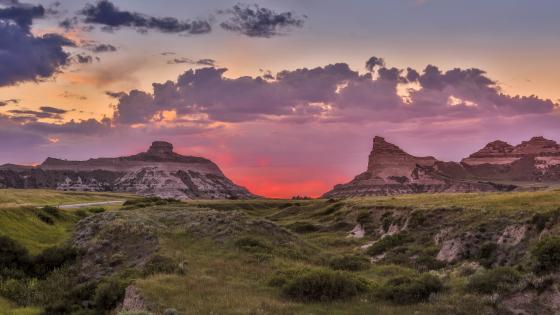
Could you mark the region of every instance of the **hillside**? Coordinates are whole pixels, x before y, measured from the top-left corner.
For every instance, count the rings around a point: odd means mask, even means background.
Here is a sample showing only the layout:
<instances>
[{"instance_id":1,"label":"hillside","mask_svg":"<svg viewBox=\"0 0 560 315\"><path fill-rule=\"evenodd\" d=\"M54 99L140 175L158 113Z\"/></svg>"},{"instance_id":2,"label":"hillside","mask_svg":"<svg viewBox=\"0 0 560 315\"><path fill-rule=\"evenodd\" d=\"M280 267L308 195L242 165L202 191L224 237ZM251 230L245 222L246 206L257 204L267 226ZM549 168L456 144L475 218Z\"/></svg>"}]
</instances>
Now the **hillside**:
<instances>
[{"instance_id":1,"label":"hillside","mask_svg":"<svg viewBox=\"0 0 560 315\"><path fill-rule=\"evenodd\" d=\"M61 231L59 241L47 241L43 247L66 245L78 250L78 258L68 260L62 275L52 272L31 289L26 276L19 281L24 289L44 297L20 299L13 291L0 284L0 294L15 307L39 307L51 314L56 310L76 308L85 314L117 308L160 314L173 309L179 314L400 314L519 314L556 314L559 310L557 280L560 260L547 260L547 249L560 250L553 236L558 234L560 227L560 190L534 192L429 194L332 200L309 200L299 201L277 200L199 201L180 202L157 199L139 199L128 202L118 210L96 213L86 210L61 210L52 225L44 223L44 233L55 235ZM17 220L22 228L37 228L36 209L16 208L9 210L23 218ZM8 235L38 254L35 238L30 234L19 234L12 230L0 230L0 235ZM43 281L59 283L61 287L45 295ZM55 297L62 303L50 304ZM60 283L60 276L69 281ZM78 222L78 215L86 217Z\"/></svg>"}]
</instances>

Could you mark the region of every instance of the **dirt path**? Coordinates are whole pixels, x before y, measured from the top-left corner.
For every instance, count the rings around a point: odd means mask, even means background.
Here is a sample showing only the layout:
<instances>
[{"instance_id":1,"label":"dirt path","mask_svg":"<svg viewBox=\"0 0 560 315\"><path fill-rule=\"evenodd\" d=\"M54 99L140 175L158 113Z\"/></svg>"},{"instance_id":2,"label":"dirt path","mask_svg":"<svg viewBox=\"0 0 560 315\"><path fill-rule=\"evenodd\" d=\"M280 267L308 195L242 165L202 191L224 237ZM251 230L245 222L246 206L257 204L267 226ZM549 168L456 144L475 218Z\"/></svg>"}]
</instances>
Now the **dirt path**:
<instances>
[{"instance_id":1,"label":"dirt path","mask_svg":"<svg viewBox=\"0 0 560 315\"><path fill-rule=\"evenodd\" d=\"M60 205L59 208L64 209L72 209L84 207L99 206L109 205L116 204L121 204L125 202L124 200L118 200L114 201L94 202L87 203L71 204L64 205Z\"/></svg>"}]
</instances>

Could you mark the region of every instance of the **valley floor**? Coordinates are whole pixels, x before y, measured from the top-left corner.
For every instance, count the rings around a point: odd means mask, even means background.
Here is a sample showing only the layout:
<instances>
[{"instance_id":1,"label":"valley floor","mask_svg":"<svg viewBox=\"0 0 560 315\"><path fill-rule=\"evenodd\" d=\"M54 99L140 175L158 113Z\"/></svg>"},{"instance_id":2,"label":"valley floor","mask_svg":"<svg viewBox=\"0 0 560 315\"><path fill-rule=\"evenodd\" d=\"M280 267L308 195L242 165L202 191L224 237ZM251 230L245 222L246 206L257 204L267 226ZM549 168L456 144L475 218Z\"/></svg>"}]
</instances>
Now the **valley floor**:
<instances>
[{"instance_id":1,"label":"valley floor","mask_svg":"<svg viewBox=\"0 0 560 315\"><path fill-rule=\"evenodd\" d=\"M31 257L38 257L48 249L70 247L79 254L56 264L51 261L44 274L22 271L0 259L0 277L0 314L149 314L328 314L556 314L560 312L558 281L560 241L560 190L528 192L471 194L431 194L332 200L218 200L180 202L151 198L140 198L118 194L70 193L48 191L0 190L0 233L26 248ZM132 200L122 206L92 207L50 210L39 206L117 200L121 198ZM32 258L35 269L43 267L44 259Z\"/></svg>"}]
</instances>

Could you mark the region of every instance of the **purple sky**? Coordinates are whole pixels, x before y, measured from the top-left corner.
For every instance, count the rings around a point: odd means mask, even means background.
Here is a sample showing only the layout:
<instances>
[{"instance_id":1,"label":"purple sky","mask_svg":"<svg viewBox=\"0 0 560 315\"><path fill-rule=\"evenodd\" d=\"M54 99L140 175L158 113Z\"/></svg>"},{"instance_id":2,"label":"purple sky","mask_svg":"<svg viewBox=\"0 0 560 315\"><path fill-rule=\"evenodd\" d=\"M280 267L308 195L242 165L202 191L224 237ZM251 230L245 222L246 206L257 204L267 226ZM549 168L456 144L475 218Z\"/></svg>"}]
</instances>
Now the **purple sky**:
<instances>
[{"instance_id":1,"label":"purple sky","mask_svg":"<svg viewBox=\"0 0 560 315\"><path fill-rule=\"evenodd\" d=\"M296 194L317 196L365 170L373 136L380 135L415 155L433 155L442 160L459 160L491 141L499 138L514 144L538 135L560 141L558 38L560 23L551 13L560 10L558 2L502 1L431 1L362 1L348 8L338 1L259 1L255 3L166 1L167 6L157 6L147 1L63 1L59 3L0 1L0 163L40 164L47 156L74 159L131 154L145 150L154 139L171 141L179 153L205 156L217 162L229 177L256 193L274 197L289 197Z\"/></svg>"}]
</instances>

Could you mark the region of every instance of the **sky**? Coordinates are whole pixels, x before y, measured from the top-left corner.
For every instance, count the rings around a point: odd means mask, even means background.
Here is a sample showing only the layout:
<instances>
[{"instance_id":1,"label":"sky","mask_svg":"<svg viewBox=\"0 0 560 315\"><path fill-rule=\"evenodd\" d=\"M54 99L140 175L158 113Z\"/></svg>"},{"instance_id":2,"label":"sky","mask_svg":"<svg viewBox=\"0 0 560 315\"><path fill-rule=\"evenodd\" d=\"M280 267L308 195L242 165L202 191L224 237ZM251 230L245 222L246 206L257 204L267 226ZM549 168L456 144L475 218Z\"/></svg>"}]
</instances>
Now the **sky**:
<instances>
[{"instance_id":1,"label":"sky","mask_svg":"<svg viewBox=\"0 0 560 315\"><path fill-rule=\"evenodd\" d=\"M385 0L339 1L332 0L206 1L82 0L46 1L0 0L0 163L39 164L48 157L82 159L128 155L143 151L155 140L171 141L180 154L208 157L217 163L228 177L257 194L270 197L319 196L337 184L346 182L365 170L374 135L380 135L415 155L432 155L439 159L458 161L497 138L515 144L537 135L560 141L560 35L559 2L555 0Z\"/></svg>"}]
</instances>

